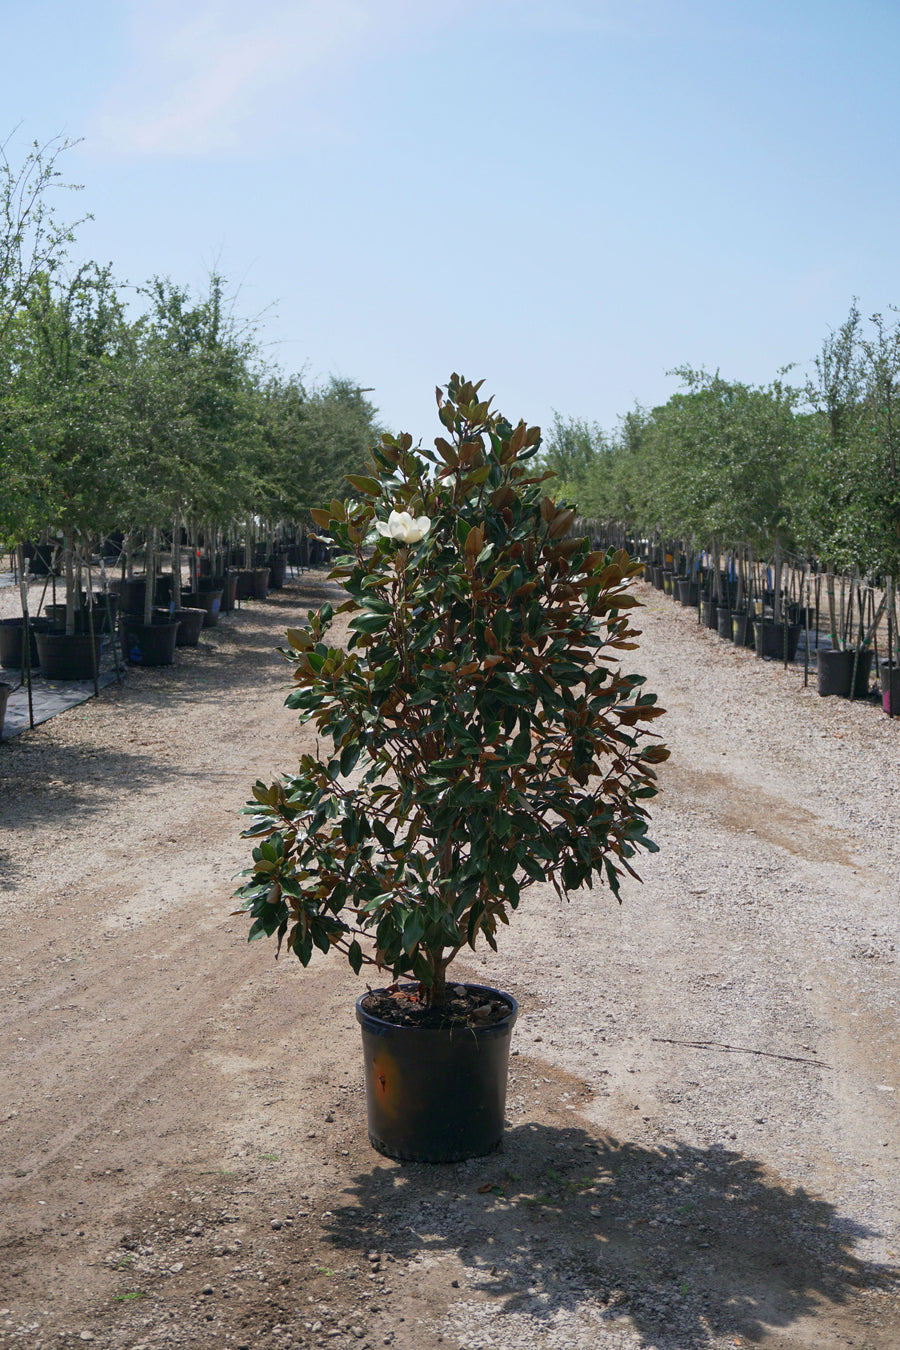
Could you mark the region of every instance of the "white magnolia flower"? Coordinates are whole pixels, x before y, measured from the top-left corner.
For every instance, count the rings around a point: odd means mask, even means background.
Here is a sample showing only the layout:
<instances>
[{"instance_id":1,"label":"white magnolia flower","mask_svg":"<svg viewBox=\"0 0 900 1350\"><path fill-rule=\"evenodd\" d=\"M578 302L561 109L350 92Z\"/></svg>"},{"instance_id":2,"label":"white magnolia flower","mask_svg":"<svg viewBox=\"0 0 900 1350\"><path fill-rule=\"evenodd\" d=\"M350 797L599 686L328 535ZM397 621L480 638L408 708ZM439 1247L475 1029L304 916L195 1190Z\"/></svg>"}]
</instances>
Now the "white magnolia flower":
<instances>
[{"instance_id":1,"label":"white magnolia flower","mask_svg":"<svg viewBox=\"0 0 900 1350\"><path fill-rule=\"evenodd\" d=\"M410 545L420 542L428 531L431 524L430 518L423 515L414 519L408 512L404 511L399 512L391 510L387 524L379 521L375 523L378 533L385 537Z\"/></svg>"}]
</instances>

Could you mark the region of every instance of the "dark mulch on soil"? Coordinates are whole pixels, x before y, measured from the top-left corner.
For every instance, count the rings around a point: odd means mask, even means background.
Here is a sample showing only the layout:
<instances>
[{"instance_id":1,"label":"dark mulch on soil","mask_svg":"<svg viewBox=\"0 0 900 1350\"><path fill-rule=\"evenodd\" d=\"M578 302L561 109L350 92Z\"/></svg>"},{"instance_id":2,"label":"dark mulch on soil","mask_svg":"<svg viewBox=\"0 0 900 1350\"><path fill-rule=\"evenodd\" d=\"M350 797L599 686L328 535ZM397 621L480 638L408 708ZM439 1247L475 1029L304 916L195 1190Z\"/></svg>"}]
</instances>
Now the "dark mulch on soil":
<instances>
[{"instance_id":1,"label":"dark mulch on soil","mask_svg":"<svg viewBox=\"0 0 900 1350\"><path fill-rule=\"evenodd\" d=\"M370 991L362 998L362 1008L366 1013L392 1025L414 1027L420 1029L445 1029L453 1027L475 1027L492 1025L503 1021L512 1012L512 1005L508 998L496 991L480 986L448 985L448 1003L439 1007L429 1006L425 1001L424 987L417 985L405 985Z\"/></svg>"}]
</instances>

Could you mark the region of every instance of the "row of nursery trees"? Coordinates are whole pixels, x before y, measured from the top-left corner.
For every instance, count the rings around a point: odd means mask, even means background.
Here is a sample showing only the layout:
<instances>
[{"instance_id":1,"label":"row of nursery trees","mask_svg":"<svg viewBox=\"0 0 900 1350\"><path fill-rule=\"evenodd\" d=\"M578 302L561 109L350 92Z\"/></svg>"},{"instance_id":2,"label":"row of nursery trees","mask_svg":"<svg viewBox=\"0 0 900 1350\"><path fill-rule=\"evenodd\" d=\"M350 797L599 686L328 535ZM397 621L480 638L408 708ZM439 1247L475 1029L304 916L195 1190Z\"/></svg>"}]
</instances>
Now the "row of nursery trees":
<instances>
[{"instance_id":1,"label":"row of nursery trees","mask_svg":"<svg viewBox=\"0 0 900 1350\"><path fill-rule=\"evenodd\" d=\"M557 472L585 515L674 548L689 557L711 548L718 556L745 550L757 559L778 561L790 554L811 560L819 569L878 579L900 577L900 326L895 309L864 321L855 301L844 324L826 337L813 365L814 374L800 386L788 383L789 369L770 385L755 387L686 367L674 371L683 387L661 407L629 411L612 436L593 423L556 415L545 453L546 464Z\"/></svg>"},{"instance_id":2,"label":"row of nursery trees","mask_svg":"<svg viewBox=\"0 0 900 1350\"><path fill-rule=\"evenodd\" d=\"M253 326L237 322L221 276L211 276L207 293L197 296L169 279L156 278L141 287L123 286L106 266L89 263L74 269L66 262L75 227L59 223L49 194L59 185L58 157L69 146L34 146L21 168L14 167L0 146L0 547L11 551L48 534L63 540L69 581L79 559L115 530L150 551L162 537L241 541L249 552L256 538L302 527L310 508L339 494L345 473L361 466L376 435L375 409L354 382L334 378L316 388L266 363Z\"/></svg>"}]
</instances>

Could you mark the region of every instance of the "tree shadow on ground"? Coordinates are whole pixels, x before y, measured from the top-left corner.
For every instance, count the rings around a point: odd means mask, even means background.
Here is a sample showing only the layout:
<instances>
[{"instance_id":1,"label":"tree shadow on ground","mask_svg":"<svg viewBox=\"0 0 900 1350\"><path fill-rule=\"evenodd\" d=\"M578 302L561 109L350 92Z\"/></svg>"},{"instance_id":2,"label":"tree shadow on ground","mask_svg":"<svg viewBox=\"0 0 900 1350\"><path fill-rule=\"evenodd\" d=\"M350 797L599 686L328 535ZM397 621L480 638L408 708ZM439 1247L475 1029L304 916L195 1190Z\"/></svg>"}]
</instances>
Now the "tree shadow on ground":
<instances>
[{"instance_id":1,"label":"tree shadow on ground","mask_svg":"<svg viewBox=\"0 0 900 1350\"><path fill-rule=\"evenodd\" d=\"M72 825L79 817L108 812L124 795L192 776L190 768L182 769L159 761L152 748L145 753L129 750L115 750L84 744L34 744L25 735L3 748L9 751L0 760L0 827L4 832L51 819L56 811L60 820Z\"/></svg>"},{"instance_id":2,"label":"tree shadow on ground","mask_svg":"<svg viewBox=\"0 0 900 1350\"><path fill-rule=\"evenodd\" d=\"M203 629L197 647L176 647L174 665L151 667L124 663L128 700L135 705L202 703L212 696L244 684L252 694L268 666L276 675L282 674L286 695L291 686L291 667L278 650L286 646L286 629L306 625L308 612L329 601L336 607L343 596L337 584L318 580L306 584L304 577L304 586L278 591L265 602L250 602L212 627Z\"/></svg>"},{"instance_id":3,"label":"tree shadow on ground","mask_svg":"<svg viewBox=\"0 0 900 1350\"><path fill-rule=\"evenodd\" d=\"M769 1331L821 1314L823 1306L848 1304L863 1292L897 1288L898 1271L854 1255L854 1243L875 1234L840 1216L828 1201L776 1182L759 1161L722 1150L676 1143L659 1149L624 1143L580 1129L531 1124L508 1130L502 1154L464 1164L440 1166L383 1161L354 1179L342 1205L335 1199L326 1231L337 1248L387 1251L400 1261L454 1254L467 1268L466 1289L492 1305L491 1319L517 1313L548 1327L561 1310L577 1311L599 1328L626 1316L647 1343L703 1348L725 1334L758 1341Z\"/></svg>"}]
</instances>

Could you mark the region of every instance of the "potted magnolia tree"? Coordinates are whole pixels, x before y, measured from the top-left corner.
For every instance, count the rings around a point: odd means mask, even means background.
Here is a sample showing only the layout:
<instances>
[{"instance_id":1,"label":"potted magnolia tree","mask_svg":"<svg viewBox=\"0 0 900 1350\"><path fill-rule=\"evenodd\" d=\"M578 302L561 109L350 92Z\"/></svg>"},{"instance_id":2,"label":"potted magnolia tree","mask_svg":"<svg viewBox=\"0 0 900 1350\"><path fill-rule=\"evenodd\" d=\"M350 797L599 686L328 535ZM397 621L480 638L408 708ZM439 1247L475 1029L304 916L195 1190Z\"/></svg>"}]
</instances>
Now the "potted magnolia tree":
<instances>
[{"instance_id":1,"label":"potted magnolia tree","mask_svg":"<svg viewBox=\"0 0 900 1350\"><path fill-rule=\"evenodd\" d=\"M509 1038L517 1007L510 995L453 982L448 973L458 954L485 941L492 949L527 888L549 882L561 896L600 877L616 895L639 850L649 849L647 804L657 791L654 767L668 755L647 727L662 712L638 675L623 673L620 659L635 648L631 583L641 569L625 553L594 551L587 540L570 535L575 510L554 501L532 463L540 442L539 429L510 425L480 398L480 386L454 376L437 398L445 435L435 439L436 453L412 448L411 436L382 436L366 476L348 475L356 498L313 514L341 553L332 574L342 585L350 635L345 649L328 642L335 611L326 603L287 638L296 687L286 701L331 749L303 756L297 772L254 788L246 837L254 840L253 862L238 893L252 920L250 939L272 935L306 966L316 949L341 951L357 974L365 967L390 974L390 986L360 997L371 1141L382 1153L421 1160L447 1160L490 1152L501 1140Z\"/></svg>"}]
</instances>

